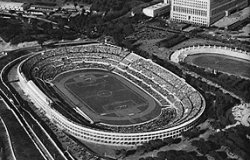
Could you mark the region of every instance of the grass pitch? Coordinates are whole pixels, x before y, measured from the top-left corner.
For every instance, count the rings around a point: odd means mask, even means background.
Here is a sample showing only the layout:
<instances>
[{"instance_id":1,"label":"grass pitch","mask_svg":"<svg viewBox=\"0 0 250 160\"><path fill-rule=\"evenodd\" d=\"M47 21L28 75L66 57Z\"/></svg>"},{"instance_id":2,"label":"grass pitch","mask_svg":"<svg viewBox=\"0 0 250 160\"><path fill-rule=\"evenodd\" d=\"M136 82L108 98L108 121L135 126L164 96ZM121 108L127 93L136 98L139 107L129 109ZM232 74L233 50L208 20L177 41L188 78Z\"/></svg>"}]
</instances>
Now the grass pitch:
<instances>
[{"instance_id":1,"label":"grass pitch","mask_svg":"<svg viewBox=\"0 0 250 160\"><path fill-rule=\"evenodd\" d=\"M90 117L93 121L111 125L128 125L142 123L150 120L156 117L161 113L161 109L158 103L149 95L141 89L134 85L124 78L110 72L97 70L83 70L79 71L74 71L60 75L53 82L58 90L69 100L67 101L73 102L74 106L72 107L77 107L83 112Z\"/></svg>"},{"instance_id":2,"label":"grass pitch","mask_svg":"<svg viewBox=\"0 0 250 160\"><path fill-rule=\"evenodd\" d=\"M224 72L235 75L246 77L250 78L250 61L242 59L224 55L207 53L204 53L200 54L190 55L185 58L185 62L199 66L205 68L209 68Z\"/></svg>"}]
</instances>

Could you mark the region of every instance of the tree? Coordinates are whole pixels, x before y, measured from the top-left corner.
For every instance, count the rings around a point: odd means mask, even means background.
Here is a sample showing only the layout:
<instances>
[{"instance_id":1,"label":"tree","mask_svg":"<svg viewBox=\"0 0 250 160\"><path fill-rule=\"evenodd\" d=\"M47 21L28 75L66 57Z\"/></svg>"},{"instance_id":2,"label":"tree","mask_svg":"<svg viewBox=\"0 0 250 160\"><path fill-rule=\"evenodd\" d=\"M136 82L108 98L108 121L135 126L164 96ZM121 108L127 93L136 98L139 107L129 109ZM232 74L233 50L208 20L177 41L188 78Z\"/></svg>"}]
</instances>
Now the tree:
<instances>
[{"instance_id":1,"label":"tree","mask_svg":"<svg viewBox=\"0 0 250 160\"><path fill-rule=\"evenodd\" d=\"M225 160L215 151L210 151L209 154L211 156L215 159L218 160Z\"/></svg>"},{"instance_id":2,"label":"tree","mask_svg":"<svg viewBox=\"0 0 250 160\"><path fill-rule=\"evenodd\" d=\"M204 155L208 153L209 151L213 150L211 146L207 145L205 141L203 140L205 139L199 139L201 140L196 140L192 141L191 145L192 143L192 145L197 147L197 149L200 153Z\"/></svg>"},{"instance_id":3,"label":"tree","mask_svg":"<svg viewBox=\"0 0 250 160\"><path fill-rule=\"evenodd\" d=\"M157 153L157 157L164 159L166 159L166 153L163 151L161 151Z\"/></svg>"},{"instance_id":4,"label":"tree","mask_svg":"<svg viewBox=\"0 0 250 160\"><path fill-rule=\"evenodd\" d=\"M174 141L175 140L171 137L167 137L169 138L164 138L163 141L165 144L169 145L173 143Z\"/></svg>"},{"instance_id":5,"label":"tree","mask_svg":"<svg viewBox=\"0 0 250 160\"><path fill-rule=\"evenodd\" d=\"M144 160L154 160L154 158L152 157L146 157L146 159Z\"/></svg>"},{"instance_id":6,"label":"tree","mask_svg":"<svg viewBox=\"0 0 250 160\"><path fill-rule=\"evenodd\" d=\"M9 13L12 14L16 13L16 11L14 10L9 10Z\"/></svg>"},{"instance_id":7,"label":"tree","mask_svg":"<svg viewBox=\"0 0 250 160\"><path fill-rule=\"evenodd\" d=\"M145 146L143 145L141 145L136 148L136 152L139 154L143 154L145 151Z\"/></svg>"},{"instance_id":8,"label":"tree","mask_svg":"<svg viewBox=\"0 0 250 160\"><path fill-rule=\"evenodd\" d=\"M175 138L173 142L173 144L177 144L181 142L183 140L180 138Z\"/></svg>"},{"instance_id":9,"label":"tree","mask_svg":"<svg viewBox=\"0 0 250 160\"><path fill-rule=\"evenodd\" d=\"M206 156L197 156L197 159L200 160L208 160Z\"/></svg>"},{"instance_id":10,"label":"tree","mask_svg":"<svg viewBox=\"0 0 250 160\"><path fill-rule=\"evenodd\" d=\"M164 144L162 140L158 139L154 140L149 141L149 143L152 147L152 149L157 149L163 146Z\"/></svg>"},{"instance_id":11,"label":"tree","mask_svg":"<svg viewBox=\"0 0 250 160\"><path fill-rule=\"evenodd\" d=\"M45 41L45 39L43 38L38 38L37 41L39 45L43 48L43 44Z\"/></svg>"}]
</instances>

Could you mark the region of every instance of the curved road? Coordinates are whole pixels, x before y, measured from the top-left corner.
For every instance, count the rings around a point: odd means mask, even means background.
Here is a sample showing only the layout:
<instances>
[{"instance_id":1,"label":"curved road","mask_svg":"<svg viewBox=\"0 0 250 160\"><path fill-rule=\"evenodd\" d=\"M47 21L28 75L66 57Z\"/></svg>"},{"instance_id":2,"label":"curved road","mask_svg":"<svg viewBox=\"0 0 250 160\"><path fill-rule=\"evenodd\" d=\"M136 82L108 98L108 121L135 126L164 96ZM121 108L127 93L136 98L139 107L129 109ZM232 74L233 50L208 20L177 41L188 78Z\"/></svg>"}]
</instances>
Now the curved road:
<instances>
[{"instance_id":1,"label":"curved road","mask_svg":"<svg viewBox=\"0 0 250 160\"><path fill-rule=\"evenodd\" d=\"M32 151L33 149L32 153L35 153L35 150L38 149L43 158L38 158L37 156L39 155L34 156L33 158L38 159L46 159L53 160L55 159L55 155L52 156L52 155L47 149L44 145L39 138L39 135L38 135L33 131L31 126L30 125L25 119L22 115L22 113L24 114L23 108L21 112L20 107L20 103L16 97L15 98L16 94L13 94L10 89L6 84L3 77L7 76L7 74L5 72L3 75L3 71L10 65L12 65L12 62L11 62L4 66L4 67L1 72L1 82L0 82L2 90L0 92L1 96L2 96L4 101L7 103L14 115L14 116L11 117L16 117L17 121L21 124L21 128L23 128L24 129L26 133L24 133L30 137L28 139L23 137L24 138L19 138L20 140L25 139L24 143L18 142L15 144L18 145L18 143L23 144L28 143L28 144L24 146L27 147L32 144L36 146L35 148L31 149ZM66 160L71 158L67 158L63 155L62 151L60 151L62 156L65 157L62 159ZM25 160L29 157L24 158L20 158L22 157L22 155L20 155L21 157L16 157L19 159L23 159ZM13 129L9 131L11 132L15 132L15 129ZM30 49L37 49L34 47ZM29 142L30 139L33 142ZM52 143L52 145L54 144L55 146L55 143ZM16 152L19 152L17 149ZM31 153L27 153L25 154L30 154ZM25 153L23 153L24 156ZM13 54L15 53L10 53ZM4 89L4 93L3 91Z\"/></svg>"}]
</instances>

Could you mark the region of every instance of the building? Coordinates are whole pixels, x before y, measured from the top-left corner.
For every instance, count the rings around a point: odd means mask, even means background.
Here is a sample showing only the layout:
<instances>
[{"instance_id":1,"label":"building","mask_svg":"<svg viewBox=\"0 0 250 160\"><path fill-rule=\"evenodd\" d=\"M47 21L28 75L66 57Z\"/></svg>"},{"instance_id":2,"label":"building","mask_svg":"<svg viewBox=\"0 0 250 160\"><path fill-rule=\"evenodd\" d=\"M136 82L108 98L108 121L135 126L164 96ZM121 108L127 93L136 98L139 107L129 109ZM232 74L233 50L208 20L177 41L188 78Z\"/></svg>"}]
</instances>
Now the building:
<instances>
[{"instance_id":1,"label":"building","mask_svg":"<svg viewBox=\"0 0 250 160\"><path fill-rule=\"evenodd\" d=\"M31 4L28 10L29 12L34 13L48 13L53 12L57 10L58 10L59 6L58 7L56 3L34 3L36 4Z\"/></svg>"},{"instance_id":2,"label":"building","mask_svg":"<svg viewBox=\"0 0 250 160\"><path fill-rule=\"evenodd\" d=\"M19 11L23 11L23 7L24 3L14 2L6 2L0 1L0 10L12 10Z\"/></svg>"},{"instance_id":3,"label":"building","mask_svg":"<svg viewBox=\"0 0 250 160\"><path fill-rule=\"evenodd\" d=\"M170 4L170 0L164 0L164 3L169 4Z\"/></svg>"},{"instance_id":4,"label":"building","mask_svg":"<svg viewBox=\"0 0 250 160\"><path fill-rule=\"evenodd\" d=\"M248 4L248 0L172 0L171 5L171 20L190 23L199 25L203 25L208 26L222 18L222 17L227 16L233 11L245 8Z\"/></svg>"},{"instance_id":5,"label":"building","mask_svg":"<svg viewBox=\"0 0 250 160\"><path fill-rule=\"evenodd\" d=\"M96 44L81 45L67 48L71 52L67 52L65 47L39 52L29 57L18 65L17 72L20 80L19 85L37 108L50 119L52 123L56 124L60 129L84 142L90 142L96 144L131 147L136 145L140 145L155 139L175 138L180 136L182 132L186 131L194 127L197 123L197 121L204 111L206 106L204 98L195 89L173 73L149 60L133 53L129 53L125 49L123 53L122 48L113 45L105 44L104 48L102 44ZM48 63L55 63L50 59L63 59L59 57L66 55L70 57L79 55L75 53L81 53L82 57L79 60L85 57L87 58L96 57L96 53L106 54L110 60L114 57L119 58L114 55L121 55L126 56L117 61L122 63L112 64L112 66L118 69L122 66L129 69L131 63L137 64L139 59L149 66L148 70L151 74L154 69L162 73L166 73L169 76L165 76L167 81L172 83L179 87L178 93L183 99L179 99L178 97L173 98L174 104L178 112L173 120L173 123L165 124L156 124L160 126L153 130L149 130L148 127L152 127L152 124L147 122L139 124L134 123L127 127L119 124L113 125L105 125L111 127L116 128L115 131L103 129L100 127L97 128L92 125L86 125L86 123L81 123L81 121L76 121L62 111L53 106L54 101L41 86L37 85L35 79L28 77L29 73L35 73L30 70L26 69L30 67L36 70L39 69L36 62L45 60L43 61L49 64L45 66L52 66ZM92 63L103 64L109 66L111 62L104 62L100 57L100 62L94 61ZM175 92L176 89L166 87L169 93ZM145 130L134 131L135 128L140 128L146 127ZM101 47L97 50L91 50L95 47ZM182 89L183 85L186 85L185 89ZM99 69L103 70L104 68L100 67ZM42 81L46 81L46 79L41 79ZM174 97L177 93L173 93ZM31 66L30 62L34 63ZM139 117L142 116L140 112Z\"/></svg>"},{"instance_id":6,"label":"building","mask_svg":"<svg viewBox=\"0 0 250 160\"><path fill-rule=\"evenodd\" d=\"M147 16L152 17L158 16L166 13L170 11L170 4L168 3L159 3L154 5L153 5L143 9L143 13ZM166 1L168 0L164 0Z\"/></svg>"},{"instance_id":7,"label":"building","mask_svg":"<svg viewBox=\"0 0 250 160\"><path fill-rule=\"evenodd\" d=\"M248 0L211 0L210 8L210 24L211 24L217 21L223 17L226 16L230 15L233 12L244 8L248 6Z\"/></svg>"}]
</instances>

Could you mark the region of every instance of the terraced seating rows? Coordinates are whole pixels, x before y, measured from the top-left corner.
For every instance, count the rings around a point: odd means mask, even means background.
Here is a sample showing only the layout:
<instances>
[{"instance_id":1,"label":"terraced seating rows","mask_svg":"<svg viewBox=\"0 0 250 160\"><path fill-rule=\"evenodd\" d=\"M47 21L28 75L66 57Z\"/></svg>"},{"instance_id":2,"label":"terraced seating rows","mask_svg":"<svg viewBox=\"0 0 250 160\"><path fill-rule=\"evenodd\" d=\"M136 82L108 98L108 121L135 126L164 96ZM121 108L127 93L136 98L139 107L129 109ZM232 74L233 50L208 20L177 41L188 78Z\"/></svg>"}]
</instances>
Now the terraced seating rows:
<instances>
[{"instance_id":1,"label":"terraced seating rows","mask_svg":"<svg viewBox=\"0 0 250 160\"><path fill-rule=\"evenodd\" d=\"M151 79L153 80L155 84L159 84L164 89L168 91L166 93L173 93L176 98L180 100L181 105L177 103L178 104L174 103L175 99L171 98L167 98L177 107L181 107L182 103L185 107L184 111L184 116L177 122L181 123L184 119L186 121L194 115L198 113L201 106L201 98L199 95L195 94L195 96L192 94L194 91L190 86L186 85L186 83L179 79L174 76L174 75L151 62L143 59L142 58L134 61L130 66L138 72L142 71L143 74L147 76L147 78ZM166 95L163 91L159 89L159 92L164 95ZM189 94L193 95L192 97L188 98L186 97L189 97ZM157 88L157 87L158 86L154 85L153 86ZM195 102L197 103L193 103L193 101ZM192 115L189 114L192 113Z\"/></svg>"},{"instance_id":2,"label":"terraced seating rows","mask_svg":"<svg viewBox=\"0 0 250 160\"><path fill-rule=\"evenodd\" d=\"M158 117L154 120L147 123L145 123L141 125L126 126L120 127L115 127L105 126L105 128L111 130L115 132L124 133L134 133L145 132L157 130L168 128L172 120L175 116L176 112L177 111L172 108L166 108L168 109L163 109L162 112L159 117Z\"/></svg>"},{"instance_id":3,"label":"terraced seating rows","mask_svg":"<svg viewBox=\"0 0 250 160\"><path fill-rule=\"evenodd\" d=\"M23 64L22 69L27 75L30 75L29 79L36 78L40 78L44 80L52 80L57 75L66 71L84 68L98 68L110 70L115 69L112 71L125 77L142 88L154 97L162 106L162 113L159 117L152 121L144 124L138 125L133 129L125 128L109 127L105 128L115 132L134 132L154 130L162 128L167 128L173 125L177 125L188 120L198 113L202 104L202 100L199 94L182 80L172 73L149 60L147 60L136 55L128 52L119 47L100 45L92 45L88 46L77 46L63 47L45 51L30 58ZM176 109L172 108L171 115L168 114L170 105Z\"/></svg>"}]
</instances>

